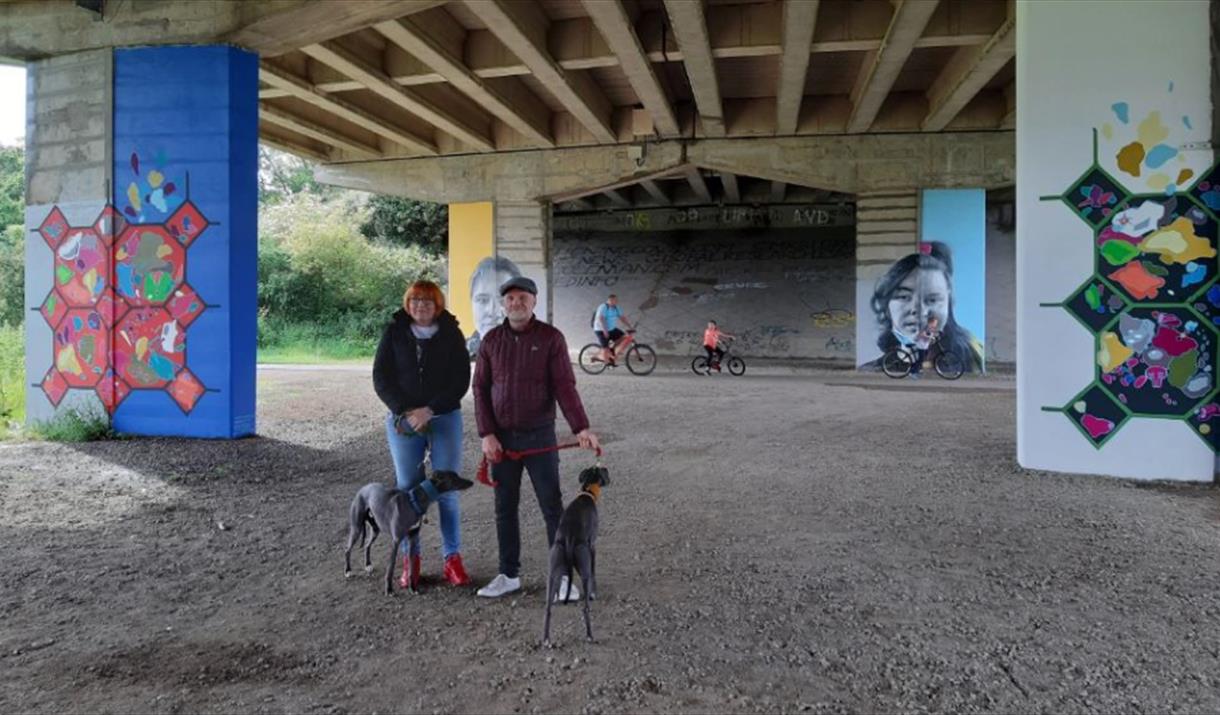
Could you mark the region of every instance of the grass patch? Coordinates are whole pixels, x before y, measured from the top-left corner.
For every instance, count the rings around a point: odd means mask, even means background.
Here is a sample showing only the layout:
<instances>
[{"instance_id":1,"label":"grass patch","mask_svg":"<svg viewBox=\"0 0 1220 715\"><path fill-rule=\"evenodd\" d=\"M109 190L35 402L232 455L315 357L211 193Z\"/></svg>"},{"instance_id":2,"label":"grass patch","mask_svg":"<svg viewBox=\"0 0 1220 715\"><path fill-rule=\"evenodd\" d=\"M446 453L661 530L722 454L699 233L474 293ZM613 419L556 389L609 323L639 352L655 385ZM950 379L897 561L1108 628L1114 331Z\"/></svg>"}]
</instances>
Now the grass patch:
<instances>
[{"instance_id":1,"label":"grass patch","mask_svg":"<svg viewBox=\"0 0 1220 715\"><path fill-rule=\"evenodd\" d=\"M25 418L25 375L24 352L24 332L21 325L0 324L0 439L5 439L18 431Z\"/></svg>"},{"instance_id":2,"label":"grass patch","mask_svg":"<svg viewBox=\"0 0 1220 715\"><path fill-rule=\"evenodd\" d=\"M68 408L47 421L36 421L31 425L30 432L35 437L51 441L64 442L84 442L115 438L108 417L103 413L72 408Z\"/></svg>"},{"instance_id":3,"label":"grass patch","mask_svg":"<svg viewBox=\"0 0 1220 715\"><path fill-rule=\"evenodd\" d=\"M352 320L340 321L331 324L291 323L262 319L259 326L259 338L258 361L264 363L302 363L306 364L327 363L368 362L373 358L380 333L361 321Z\"/></svg>"}]
</instances>

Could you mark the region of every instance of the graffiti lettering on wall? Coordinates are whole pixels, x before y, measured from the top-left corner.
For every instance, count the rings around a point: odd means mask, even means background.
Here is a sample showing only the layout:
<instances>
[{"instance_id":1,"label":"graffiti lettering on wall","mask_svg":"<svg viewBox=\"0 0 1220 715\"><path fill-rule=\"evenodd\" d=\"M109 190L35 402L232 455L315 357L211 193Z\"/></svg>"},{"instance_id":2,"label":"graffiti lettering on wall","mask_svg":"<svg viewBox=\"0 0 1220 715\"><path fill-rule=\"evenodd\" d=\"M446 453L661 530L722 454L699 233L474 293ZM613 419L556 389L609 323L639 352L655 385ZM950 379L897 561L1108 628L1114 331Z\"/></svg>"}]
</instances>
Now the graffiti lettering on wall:
<instances>
[{"instance_id":1,"label":"graffiti lettering on wall","mask_svg":"<svg viewBox=\"0 0 1220 715\"><path fill-rule=\"evenodd\" d=\"M557 242L554 271L557 281L579 276L616 277L667 273L717 275L716 264L727 262L788 261L804 261L852 257L855 244L849 239L841 239L801 242L760 240L745 242L706 242L675 245L645 242L638 246L622 246L621 250L609 251L581 244L577 239ZM838 264L815 270L801 271L809 274L809 280L827 277L842 278Z\"/></svg>"},{"instance_id":2,"label":"graffiti lettering on wall","mask_svg":"<svg viewBox=\"0 0 1220 715\"><path fill-rule=\"evenodd\" d=\"M711 230L753 228L796 228L850 226L855 225L855 213L853 204L825 204L760 207L710 207L667 209L648 209L635 211L570 215L558 214L552 220L553 231L639 231L662 230Z\"/></svg>"},{"instance_id":3,"label":"graffiti lettering on wall","mask_svg":"<svg viewBox=\"0 0 1220 715\"><path fill-rule=\"evenodd\" d=\"M850 354L854 353L855 349L855 344L853 339L849 338L831 337L826 340L825 348L830 351L839 353Z\"/></svg>"},{"instance_id":4,"label":"graffiti lettering on wall","mask_svg":"<svg viewBox=\"0 0 1220 715\"><path fill-rule=\"evenodd\" d=\"M55 206L37 230L54 254L53 287L38 310L53 331L53 361L39 385L53 406L58 406L70 388L93 389L110 415L133 390L161 390L167 392L184 413L189 413L207 390L186 365L186 329L205 310L205 304L184 279L189 245L204 231L208 222L184 194L173 213L159 224L130 224L109 204L90 226L71 227L60 209ZM153 206L166 205L160 198Z\"/></svg>"},{"instance_id":5,"label":"graffiti lettering on wall","mask_svg":"<svg viewBox=\"0 0 1220 715\"><path fill-rule=\"evenodd\" d=\"M851 327L855 325L855 315L852 310L841 308L832 308L815 312L811 315L814 328L821 329Z\"/></svg>"},{"instance_id":6,"label":"graffiti lettering on wall","mask_svg":"<svg viewBox=\"0 0 1220 715\"><path fill-rule=\"evenodd\" d=\"M1214 451L1218 449L1217 430L1220 407L1210 396L1216 387L1217 343L1216 325L1220 323L1220 289L1216 282L1217 239L1220 228L1212 195L1220 178L1220 163L1202 172L1193 186L1184 186L1196 173L1188 166L1166 174L1163 166L1179 152L1167 143L1171 133L1157 111L1148 112L1137 124L1135 137L1117 137L1129 124L1129 107L1120 101L1111 108L1121 127L1103 124L1100 134L1121 144L1114 156L1119 171L1159 195L1136 195L1099 165L1099 131L1093 131L1093 166L1062 194L1041 198L1065 203L1093 232L1094 273L1062 303L1042 305L1065 309L1094 335L1096 353L1094 381L1063 406L1042 409L1064 413L1090 442L1100 449L1133 416L1173 417L1184 420Z\"/></svg>"}]
</instances>

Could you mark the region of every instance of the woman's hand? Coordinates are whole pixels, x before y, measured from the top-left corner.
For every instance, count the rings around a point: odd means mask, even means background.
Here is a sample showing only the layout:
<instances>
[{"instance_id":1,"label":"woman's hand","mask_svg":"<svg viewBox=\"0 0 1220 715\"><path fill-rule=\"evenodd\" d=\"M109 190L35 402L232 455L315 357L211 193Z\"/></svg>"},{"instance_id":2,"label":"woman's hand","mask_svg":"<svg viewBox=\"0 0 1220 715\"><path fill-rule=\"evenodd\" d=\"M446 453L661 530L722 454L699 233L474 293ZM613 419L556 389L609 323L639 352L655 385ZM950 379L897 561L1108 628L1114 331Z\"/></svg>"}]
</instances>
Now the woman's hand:
<instances>
[{"instance_id":1,"label":"woman's hand","mask_svg":"<svg viewBox=\"0 0 1220 715\"><path fill-rule=\"evenodd\" d=\"M433 415L431 409L425 406L411 410L407 414L407 419L408 423L415 432L420 432L426 427Z\"/></svg>"},{"instance_id":2,"label":"woman's hand","mask_svg":"<svg viewBox=\"0 0 1220 715\"><path fill-rule=\"evenodd\" d=\"M502 448L501 444L495 434L490 434L482 437L482 451L485 458L492 463L498 462L501 458Z\"/></svg>"}]
</instances>

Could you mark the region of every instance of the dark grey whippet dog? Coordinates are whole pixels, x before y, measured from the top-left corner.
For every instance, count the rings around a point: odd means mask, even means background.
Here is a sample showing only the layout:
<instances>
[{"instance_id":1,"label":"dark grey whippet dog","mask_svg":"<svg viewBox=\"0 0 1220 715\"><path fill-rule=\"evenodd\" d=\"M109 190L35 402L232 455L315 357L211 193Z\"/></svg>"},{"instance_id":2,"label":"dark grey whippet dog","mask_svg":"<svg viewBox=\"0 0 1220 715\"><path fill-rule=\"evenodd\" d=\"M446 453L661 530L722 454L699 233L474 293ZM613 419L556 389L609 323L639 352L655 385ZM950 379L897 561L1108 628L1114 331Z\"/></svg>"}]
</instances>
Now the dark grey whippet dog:
<instances>
[{"instance_id":1,"label":"dark grey whippet dog","mask_svg":"<svg viewBox=\"0 0 1220 715\"><path fill-rule=\"evenodd\" d=\"M435 471L426 482L406 491L388 487L379 483L370 483L361 488L351 503L349 515L349 533L345 555L345 576L351 577L350 553L358 537L364 547L366 572L372 570L370 554L373 543L383 529L391 536L392 546L385 578L385 594L392 594L392 583L396 557L404 539L410 546L418 537L420 521L428 506L441 492L468 489L473 483L450 471ZM372 536L366 541L366 525L372 529Z\"/></svg>"},{"instance_id":2,"label":"dark grey whippet dog","mask_svg":"<svg viewBox=\"0 0 1220 715\"><path fill-rule=\"evenodd\" d=\"M580 475L581 491L565 509L561 516L550 552L543 639L544 645L549 645L549 637L552 605L562 577L567 576L569 585L573 583L572 572L574 568L579 572L583 589L583 615L587 639L593 641L590 619L589 601L596 598L595 545L598 528L598 516L596 504L602 487L609 485L608 472L604 467L596 466L583 470Z\"/></svg>"}]
</instances>

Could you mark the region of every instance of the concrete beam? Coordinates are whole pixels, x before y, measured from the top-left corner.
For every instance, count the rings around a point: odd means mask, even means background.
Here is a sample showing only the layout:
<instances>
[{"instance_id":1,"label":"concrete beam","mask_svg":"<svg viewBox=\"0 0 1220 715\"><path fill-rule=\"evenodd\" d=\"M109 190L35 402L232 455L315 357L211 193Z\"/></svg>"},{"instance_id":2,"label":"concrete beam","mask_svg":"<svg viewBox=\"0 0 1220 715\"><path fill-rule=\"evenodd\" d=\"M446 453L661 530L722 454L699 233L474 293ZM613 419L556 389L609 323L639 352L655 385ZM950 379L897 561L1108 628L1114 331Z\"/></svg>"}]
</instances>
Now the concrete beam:
<instances>
[{"instance_id":1,"label":"concrete beam","mask_svg":"<svg viewBox=\"0 0 1220 715\"><path fill-rule=\"evenodd\" d=\"M645 54L621 0L584 0L584 7L605 41L609 45L637 96L651 115L654 126L662 137L675 137L681 133L669 99L661 85L649 59Z\"/></svg>"},{"instance_id":2,"label":"concrete beam","mask_svg":"<svg viewBox=\"0 0 1220 715\"><path fill-rule=\"evenodd\" d=\"M678 46L683 52L683 61L696 105L703 134L709 137L725 137L724 111L719 89L702 0L665 0L665 6Z\"/></svg>"},{"instance_id":3,"label":"concrete beam","mask_svg":"<svg viewBox=\"0 0 1220 715\"><path fill-rule=\"evenodd\" d=\"M442 5L446 0L313 0L312 2L296 3L277 12L273 11L250 23L225 38L227 42L252 49L264 56L274 56L308 45L317 44L361 29L375 23L400 17ZM237 3L245 6L267 3Z\"/></svg>"},{"instance_id":4,"label":"concrete beam","mask_svg":"<svg viewBox=\"0 0 1220 715\"><path fill-rule=\"evenodd\" d=\"M770 199L772 203L779 203L784 200L786 191L787 184L782 181L771 181Z\"/></svg>"},{"instance_id":5,"label":"concrete beam","mask_svg":"<svg viewBox=\"0 0 1220 715\"><path fill-rule=\"evenodd\" d=\"M684 175L695 194L703 203L712 203L713 199L709 188L701 172L699 167L693 164L688 164L684 170Z\"/></svg>"},{"instance_id":6,"label":"concrete beam","mask_svg":"<svg viewBox=\"0 0 1220 715\"><path fill-rule=\"evenodd\" d=\"M556 63L546 47L547 21L539 8L532 3L497 0L466 0L465 6L488 27L491 31L529 70L582 125L600 142L613 143L616 139L611 122L611 105L594 81L587 75L566 70Z\"/></svg>"},{"instance_id":7,"label":"concrete beam","mask_svg":"<svg viewBox=\"0 0 1220 715\"><path fill-rule=\"evenodd\" d=\"M552 147L554 143L549 126L551 113L538 97L518 82L518 90L514 96L500 91L474 73L456 56L435 39L432 32L419 21L409 19L402 21L389 21L375 25L375 29L389 40L427 65L480 106L537 145ZM429 18L429 22L444 22L445 18L434 16ZM455 29L465 33L459 25ZM450 19L450 23L456 26L456 22Z\"/></svg>"},{"instance_id":8,"label":"concrete beam","mask_svg":"<svg viewBox=\"0 0 1220 715\"><path fill-rule=\"evenodd\" d=\"M795 134L806 83L806 76L811 54L809 49L812 43L819 5L818 0L787 2L783 4L783 53L780 60L780 74L777 87L776 112L776 133L782 135Z\"/></svg>"},{"instance_id":9,"label":"concrete beam","mask_svg":"<svg viewBox=\"0 0 1220 715\"><path fill-rule=\"evenodd\" d=\"M941 131L1015 55L1015 18L1010 18L993 35L986 44L973 48L962 48L958 50L927 92L930 110L921 127L924 131Z\"/></svg>"},{"instance_id":10,"label":"concrete beam","mask_svg":"<svg viewBox=\"0 0 1220 715\"><path fill-rule=\"evenodd\" d=\"M721 172L720 176L724 192L725 201L736 204L741 202L741 196L736 175L729 172Z\"/></svg>"},{"instance_id":11,"label":"concrete beam","mask_svg":"<svg viewBox=\"0 0 1220 715\"><path fill-rule=\"evenodd\" d=\"M297 116L261 101L258 109L260 122L273 124L290 130L321 142L330 146L341 148L365 158L378 158L383 155L380 149L345 135L335 130L304 118Z\"/></svg>"},{"instance_id":12,"label":"concrete beam","mask_svg":"<svg viewBox=\"0 0 1220 715\"><path fill-rule=\"evenodd\" d=\"M372 65L347 48L334 42L300 48L306 55L333 68L359 82L372 92L426 121L461 141L477 149L491 151L495 149L495 144L489 131L476 125L475 121L489 128L490 122L487 117L471 118L459 116L446 110L427 98L397 84L379 68Z\"/></svg>"},{"instance_id":13,"label":"concrete beam","mask_svg":"<svg viewBox=\"0 0 1220 715\"><path fill-rule=\"evenodd\" d=\"M651 143L641 166L627 145L581 147L521 151L508 154L477 154L332 164L317 168L318 180L349 188L447 203L498 200L568 200L684 171L689 164L717 171L845 193L917 187L1003 187L1015 182L1014 132L973 132L843 135L694 140L683 147L681 142L664 140Z\"/></svg>"},{"instance_id":14,"label":"concrete beam","mask_svg":"<svg viewBox=\"0 0 1220 715\"><path fill-rule=\"evenodd\" d=\"M865 132L870 128L901 70L936 8L938 0L894 0L895 8L882 45L878 50L869 53L851 95L853 108L847 124L847 131L851 133Z\"/></svg>"},{"instance_id":15,"label":"concrete beam","mask_svg":"<svg viewBox=\"0 0 1220 715\"><path fill-rule=\"evenodd\" d=\"M615 206L619 208L630 208L634 205L631 200L624 193L625 189L611 189L603 192L611 202Z\"/></svg>"},{"instance_id":16,"label":"concrete beam","mask_svg":"<svg viewBox=\"0 0 1220 715\"><path fill-rule=\"evenodd\" d=\"M655 180L647 179L640 182L640 186L648 193L655 202L662 205L671 205L671 200L665 192Z\"/></svg>"},{"instance_id":17,"label":"concrete beam","mask_svg":"<svg viewBox=\"0 0 1220 715\"><path fill-rule=\"evenodd\" d=\"M435 156L438 152L438 147L432 141L395 126L343 100L321 93L302 79L286 71L262 62L259 71L259 79L263 82L284 90L292 96L309 103L419 153Z\"/></svg>"},{"instance_id":18,"label":"concrete beam","mask_svg":"<svg viewBox=\"0 0 1220 715\"><path fill-rule=\"evenodd\" d=\"M259 131L259 142L290 154L310 158L320 162L327 162L330 158L327 152L321 151L297 141L271 133L264 129Z\"/></svg>"}]
</instances>

